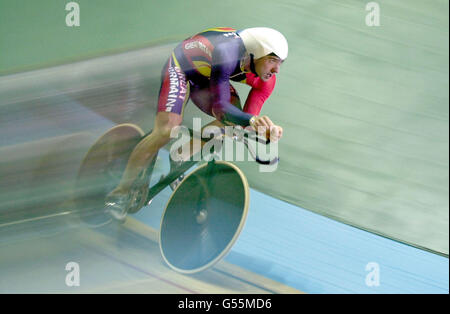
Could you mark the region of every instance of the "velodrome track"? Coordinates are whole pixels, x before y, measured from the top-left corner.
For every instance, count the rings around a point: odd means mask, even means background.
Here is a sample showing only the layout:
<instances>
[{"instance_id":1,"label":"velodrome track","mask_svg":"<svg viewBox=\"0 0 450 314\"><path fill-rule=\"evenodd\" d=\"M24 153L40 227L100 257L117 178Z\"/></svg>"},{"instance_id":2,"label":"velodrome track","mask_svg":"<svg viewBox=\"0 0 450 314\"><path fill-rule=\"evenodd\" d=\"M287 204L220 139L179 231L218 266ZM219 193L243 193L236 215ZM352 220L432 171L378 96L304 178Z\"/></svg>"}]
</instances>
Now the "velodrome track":
<instances>
[{"instance_id":1,"label":"velodrome track","mask_svg":"<svg viewBox=\"0 0 450 314\"><path fill-rule=\"evenodd\" d=\"M240 238L227 258L213 269L199 275L187 276L177 274L164 265L155 240L160 214L168 195L167 189L148 207L129 219L125 225L93 229L86 228L71 214L70 193L81 159L97 137L110 127L122 122L135 122L148 131L153 121L155 94L158 88L159 69L153 69L151 64L143 66L142 62L149 54L164 57L172 46L168 46L91 60L76 64L23 73L0 78L1 99L0 120L3 131L0 150L1 192L0 225L2 257L0 261L0 292L67 292L240 293L295 293L299 292L322 293L402 293L432 292L448 293L448 258L430 253L347 226L261 194L252 190L252 203L247 223ZM80 287L67 287L65 265L71 261L79 263L82 274ZM382 269L381 286L374 288L366 285L366 264L376 261ZM185 117L187 122L199 113L191 103ZM158 171L165 173L164 151L162 151Z\"/></svg>"},{"instance_id":2,"label":"velodrome track","mask_svg":"<svg viewBox=\"0 0 450 314\"><path fill-rule=\"evenodd\" d=\"M2 251L0 293L168 293L197 294L222 293L233 294L300 293L300 291L246 270L222 260L214 267L199 274L189 276L177 273L166 266L160 254L157 242L157 231L131 218L119 228L115 225L106 226L98 229L83 228L78 225L76 217L67 217L52 220L51 224L42 220L27 224L27 231L22 228L15 228L16 233L19 229L22 235L13 239L3 231L0 247ZM72 262L79 264L80 277L79 285L71 286L66 284L66 278L70 273L65 266ZM10 240L6 244L5 239Z\"/></svg>"},{"instance_id":3,"label":"velodrome track","mask_svg":"<svg viewBox=\"0 0 450 314\"><path fill-rule=\"evenodd\" d=\"M117 79L117 74L124 69L115 67L115 76L105 75L105 69L121 60L115 57L95 60L78 66L66 66L2 78L2 102L0 107L2 129L8 132L1 138L0 159L2 172L0 242L1 257L0 262L0 293L258 293L300 293L300 291L222 260L213 268L199 274L188 276L174 272L163 262L158 244L158 230L129 216L124 225L112 224L98 228L89 228L79 219L76 208L71 201L71 191L81 161L88 148L103 131L118 123L116 119L127 117L131 119L143 113L135 92L143 92L135 84L141 84L143 80L159 80L158 75L137 78L128 76L125 81ZM80 287L68 287L65 280L68 273L64 268L71 261L80 265L81 278ZM154 56L159 52L154 50L121 55L132 63L136 55L138 65L148 52ZM95 79L92 75L100 67L104 76ZM145 119L147 124L153 121L152 111ZM124 65L128 71L132 68L129 61ZM160 51L166 52L171 47L161 47ZM129 116L120 109L129 110ZM87 83L86 76L94 81ZM108 98L116 102L108 104Z\"/></svg>"}]
</instances>

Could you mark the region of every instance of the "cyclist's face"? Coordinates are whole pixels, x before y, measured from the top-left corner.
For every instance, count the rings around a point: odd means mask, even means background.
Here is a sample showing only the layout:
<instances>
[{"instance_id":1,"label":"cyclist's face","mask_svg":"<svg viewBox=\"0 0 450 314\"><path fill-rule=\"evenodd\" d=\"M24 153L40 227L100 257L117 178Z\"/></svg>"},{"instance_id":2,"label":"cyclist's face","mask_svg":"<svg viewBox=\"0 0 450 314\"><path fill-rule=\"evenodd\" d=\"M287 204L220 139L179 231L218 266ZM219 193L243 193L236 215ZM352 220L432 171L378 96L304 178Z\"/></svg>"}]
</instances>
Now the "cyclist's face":
<instances>
[{"instance_id":1,"label":"cyclist's face","mask_svg":"<svg viewBox=\"0 0 450 314\"><path fill-rule=\"evenodd\" d=\"M255 67L256 72L260 78L264 81L266 81L270 79L274 74L279 73L280 69L280 67L283 61L279 58L275 56L269 55L270 56L265 56L258 59L254 61Z\"/></svg>"}]
</instances>

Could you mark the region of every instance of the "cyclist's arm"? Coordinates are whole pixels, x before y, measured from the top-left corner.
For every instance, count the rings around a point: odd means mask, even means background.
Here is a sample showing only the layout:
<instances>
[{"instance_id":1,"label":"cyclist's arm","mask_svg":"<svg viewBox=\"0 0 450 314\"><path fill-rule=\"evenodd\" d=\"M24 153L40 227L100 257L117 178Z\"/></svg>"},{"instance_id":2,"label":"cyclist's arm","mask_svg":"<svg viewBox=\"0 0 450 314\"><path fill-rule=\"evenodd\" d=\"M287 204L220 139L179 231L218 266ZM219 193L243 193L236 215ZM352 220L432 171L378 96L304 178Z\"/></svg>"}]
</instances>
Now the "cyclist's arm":
<instances>
[{"instance_id":1,"label":"cyclist's arm","mask_svg":"<svg viewBox=\"0 0 450 314\"><path fill-rule=\"evenodd\" d=\"M276 75L272 76L269 80L265 82L252 73L246 73L246 84L252 87L248 95L243 111L251 114L257 116L259 115L261 110L264 103L270 96L275 86L276 82Z\"/></svg>"},{"instance_id":2,"label":"cyclist's arm","mask_svg":"<svg viewBox=\"0 0 450 314\"><path fill-rule=\"evenodd\" d=\"M244 112L230 103L230 76L234 70L236 57L234 56L232 51L230 51L229 47L225 48L219 46L214 49L210 80L210 89L213 99L212 112L216 119L225 124L233 124L240 125L244 127L248 126L250 120L253 116L252 114Z\"/></svg>"}]
</instances>

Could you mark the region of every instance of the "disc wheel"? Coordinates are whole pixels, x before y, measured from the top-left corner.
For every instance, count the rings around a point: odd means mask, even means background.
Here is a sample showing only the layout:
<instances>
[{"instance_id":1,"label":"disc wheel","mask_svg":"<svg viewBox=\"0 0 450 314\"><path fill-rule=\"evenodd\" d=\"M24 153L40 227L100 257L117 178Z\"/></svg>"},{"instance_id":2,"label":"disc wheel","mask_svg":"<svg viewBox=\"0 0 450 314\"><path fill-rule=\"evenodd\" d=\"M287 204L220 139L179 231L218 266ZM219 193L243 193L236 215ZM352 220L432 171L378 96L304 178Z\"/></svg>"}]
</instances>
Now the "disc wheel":
<instances>
[{"instance_id":1,"label":"disc wheel","mask_svg":"<svg viewBox=\"0 0 450 314\"><path fill-rule=\"evenodd\" d=\"M160 249L165 262L173 269L182 273L194 273L202 271L212 266L227 254L237 239L245 223L249 204L249 189L247 180L239 168L229 162L217 161L213 165L209 163L201 166L192 172L180 183L171 196L163 213L160 230Z\"/></svg>"},{"instance_id":2,"label":"disc wheel","mask_svg":"<svg viewBox=\"0 0 450 314\"><path fill-rule=\"evenodd\" d=\"M97 226L111 222L111 217L104 212L104 202L106 195L114 189L118 185L134 147L139 143L144 133L138 126L131 124L122 124L114 127L109 130L100 137L89 150L83 160L80 167L76 183L75 196L75 202L81 219L90 225Z\"/></svg>"}]
</instances>

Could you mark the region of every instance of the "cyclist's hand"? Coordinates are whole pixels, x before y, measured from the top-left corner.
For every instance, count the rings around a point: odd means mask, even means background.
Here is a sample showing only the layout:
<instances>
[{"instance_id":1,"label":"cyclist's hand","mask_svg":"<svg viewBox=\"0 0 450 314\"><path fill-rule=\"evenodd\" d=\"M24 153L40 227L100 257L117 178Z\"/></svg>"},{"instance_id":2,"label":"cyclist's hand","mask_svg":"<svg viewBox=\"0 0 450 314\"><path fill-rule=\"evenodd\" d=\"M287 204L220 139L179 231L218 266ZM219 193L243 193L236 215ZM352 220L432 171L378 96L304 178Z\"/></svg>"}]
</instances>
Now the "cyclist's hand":
<instances>
[{"instance_id":1,"label":"cyclist's hand","mask_svg":"<svg viewBox=\"0 0 450 314\"><path fill-rule=\"evenodd\" d=\"M281 139L283 132L283 130L281 126L279 126L275 125L271 127L270 132L270 141L272 142L276 142Z\"/></svg>"},{"instance_id":2,"label":"cyclist's hand","mask_svg":"<svg viewBox=\"0 0 450 314\"><path fill-rule=\"evenodd\" d=\"M261 135L265 135L267 139L270 137L270 128L275 125L274 124L270 119L269 117L265 116L255 116L254 119L253 123L251 123L251 125L256 132Z\"/></svg>"},{"instance_id":3,"label":"cyclist's hand","mask_svg":"<svg viewBox=\"0 0 450 314\"><path fill-rule=\"evenodd\" d=\"M281 137L283 132L283 129L279 126L275 125L270 119L270 118L266 116L263 116L259 117L255 117L255 119L252 125L253 129L259 134L263 134L268 139L270 138L271 141L274 142L278 141Z\"/></svg>"}]
</instances>

